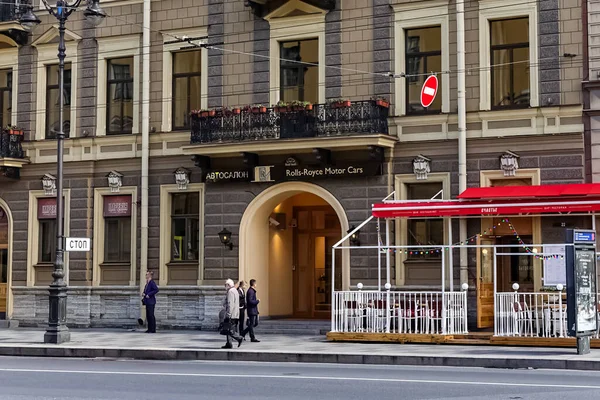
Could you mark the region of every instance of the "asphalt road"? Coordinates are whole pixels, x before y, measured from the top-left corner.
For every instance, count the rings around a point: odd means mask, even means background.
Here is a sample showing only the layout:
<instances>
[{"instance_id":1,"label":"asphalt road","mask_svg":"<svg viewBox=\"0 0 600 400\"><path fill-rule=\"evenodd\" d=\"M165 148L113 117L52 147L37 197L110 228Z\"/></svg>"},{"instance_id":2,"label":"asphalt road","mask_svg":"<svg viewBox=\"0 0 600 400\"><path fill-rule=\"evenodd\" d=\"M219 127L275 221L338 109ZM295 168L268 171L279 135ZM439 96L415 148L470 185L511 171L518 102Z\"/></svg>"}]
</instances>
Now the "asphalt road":
<instances>
[{"instance_id":1,"label":"asphalt road","mask_svg":"<svg viewBox=\"0 0 600 400\"><path fill-rule=\"evenodd\" d=\"M128 400L215 399L220 400L261 399L322 399L417 400L450 399L473 400L496 399L509 400L600 399L600 372L541 370L514 370L432 367L359 366L354 365L233 362L164 362L97 359L0 358L0 399L46 400L51 399L80 400L97 399Z\"/></svg>"}]
</instances>

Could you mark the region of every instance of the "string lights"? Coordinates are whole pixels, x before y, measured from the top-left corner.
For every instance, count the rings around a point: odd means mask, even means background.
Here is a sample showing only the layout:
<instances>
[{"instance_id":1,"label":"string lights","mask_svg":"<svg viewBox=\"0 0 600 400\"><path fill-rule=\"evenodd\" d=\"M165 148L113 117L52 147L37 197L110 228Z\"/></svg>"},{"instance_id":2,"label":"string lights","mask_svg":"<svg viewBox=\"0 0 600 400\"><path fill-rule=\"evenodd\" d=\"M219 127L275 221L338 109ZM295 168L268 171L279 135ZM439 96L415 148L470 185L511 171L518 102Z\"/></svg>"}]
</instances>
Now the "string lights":
<instances>
[{"instance_id":1,"label":"string lights","mask_svg":"<svg viewBox=\"0 0 600 400\"><path fill-rule=\"evenodd\" d=\"M513 235L518 241L522 248L529 254L534 254L535 259L541 259L545 260L552 259L564 259L564 254L538 255L537 252L524 242L513 225L508 218L502 218L500 222L485 230L481 233L476 234L469 237L464 241L460 241L448 246L444 246L445 251L448 251L458 246L463 246L475 243L477 239L489 234L493 233L495 229L499 227L503 223L507 224ZM441 247L434 248L432 247L425 247L418 249L395 249L384 247L383 246L379 225L377 225L377 233L379 246L382 246L381 253L391 252L394 253L403 253L406 255L422 255L441 254Z\"/></svg>"}]
</instances>

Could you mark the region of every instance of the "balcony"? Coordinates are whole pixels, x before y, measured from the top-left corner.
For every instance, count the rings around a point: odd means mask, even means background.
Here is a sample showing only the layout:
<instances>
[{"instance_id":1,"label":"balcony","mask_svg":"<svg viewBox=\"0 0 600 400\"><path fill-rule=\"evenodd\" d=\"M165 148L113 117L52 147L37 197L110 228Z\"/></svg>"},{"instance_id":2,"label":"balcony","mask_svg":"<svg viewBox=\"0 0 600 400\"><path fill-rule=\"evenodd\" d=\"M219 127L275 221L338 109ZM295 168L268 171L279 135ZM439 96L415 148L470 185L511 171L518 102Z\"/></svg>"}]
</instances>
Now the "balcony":
<instances>
[{"instance_id":1,"label":"balcony","mask_svg":"<svg viewBox=\"0 0 600 400\"><path fill-rule=\"evenodd\" d=\"M361 101L320 105L271 107L252 106L243 109L215 110L197 112L192 115L192 129L191 144L235 142L254 140L267 140L290 139L341 136L368 134L388 134L387 120L389 107L379 105L374 101Z\"/></svg>"},{"instance_id":2,"label":"balcony","mask_svg":"<svg viewBox=\"0 0 600 400\"><path fill-rule=\"evenodd\" d=\"M311 149L315 146L333 148L346 148L376 146L391 147L395 141L388 133L388 125L389 103L382 101L369 100L356 102L342 101L335 103L267 107L259 106L214 110L204 110L193 113L191 117L191 146L184 148L184 153L197 155L234 154L240 147L245 151L294 150Z\"/></svg>"},{"instance_id":3,"label":"balcony","mask_svg":"<svg viewBox=\"0 0 600 400\"><path fill-rule=\"evenodd\" d=\"M24 45L27 41L27 34L20 25L18 21L21 14L26 10L25 7L29 4L29 0L7 0L0 3L0 34L4 34L14 40L19 45Z\"/></svg>"},{"instance_id":4,"label":"balcony","mask_svg":"<svg viewBox=\"0 0 600 400\"><path fill-rule=\"evenodd\" d=\"M25 157L25 154L22 147L23 137L23 132L20 130L8 129L3 129L0 133L0 176L7 178L19 179L20 175L20 170L24 164L28 163L28 161Z\"/></svg>"}]
</instances>

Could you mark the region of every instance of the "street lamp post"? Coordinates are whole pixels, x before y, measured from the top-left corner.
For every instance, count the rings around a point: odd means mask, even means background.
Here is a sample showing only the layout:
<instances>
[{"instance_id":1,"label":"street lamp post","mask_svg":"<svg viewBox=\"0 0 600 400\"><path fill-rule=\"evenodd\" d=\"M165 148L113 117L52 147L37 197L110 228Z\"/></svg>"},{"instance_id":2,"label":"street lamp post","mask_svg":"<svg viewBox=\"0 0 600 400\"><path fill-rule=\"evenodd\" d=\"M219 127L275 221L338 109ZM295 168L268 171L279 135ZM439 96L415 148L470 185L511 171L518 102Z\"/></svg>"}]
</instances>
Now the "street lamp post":
<instances>
[{"instance_id":1,"label":"street lamp post","mask_svg":"<svg viewBox=\"0 0 600 400\"><path fill-rule=\"evenodd\" d=\"M54 270L52 274L53 280L49 287L49 310L48 325L44 338L45 343L59 344L70 341L70 333L66 325L67 307L67 287L64 280L64 227L63 214L64 210L63 187L63 169L64 129L63 124L64 114L64 63L66 55L65 37L65 25L70 14L78 8L83 0L76 0L70 4L64 0L57 0L55 5L50 5L46 0L42 0L45 9L59 21L59 41L58 50L59 72L59 130L56 134L57 138L57 207L56 212L57 224L57 232L56 253L54 265ZM88 4L84 14L87 20L94 26L98 25L106 15L99 5L99 0L87 0ZM20 17L20 24L25 30L31 31L41 22L33 12L33 7L29 6L25 14Z\"/></svg>"}]
</instances>

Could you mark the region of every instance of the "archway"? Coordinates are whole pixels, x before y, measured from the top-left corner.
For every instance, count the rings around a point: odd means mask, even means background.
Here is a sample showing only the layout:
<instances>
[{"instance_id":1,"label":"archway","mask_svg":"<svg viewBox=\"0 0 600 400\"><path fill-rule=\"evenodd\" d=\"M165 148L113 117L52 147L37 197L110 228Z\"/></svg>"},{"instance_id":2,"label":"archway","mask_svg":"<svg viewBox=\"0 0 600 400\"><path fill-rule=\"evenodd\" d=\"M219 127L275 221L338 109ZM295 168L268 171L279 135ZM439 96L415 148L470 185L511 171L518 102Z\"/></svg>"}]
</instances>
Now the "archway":
<instances>
[{"instance_id":1,"label":"archway","mask_svg":"<svg viewBox=\"0 0 600 400\"><path fill-rule=\"evenodd\" d=\"M299 205L309 210L319 208L337 217L338 238L342 237L349 228L348 220L342 205L330 192L320 186L303 182L289 182L276 185L260 193L248 206L242 218L240 229L240 250L239 271L240 279L247 280L254 279L258 281L258 296L261 301L260 311L262 316L295 316L294 303L302 295L313 296L317 289L309 284L301 284L312 293L298 293L297 274L294 264L294 250L298 245L296 233L292 233L295 228L292 223L295 207ZM347 288L349 284L350 253L348 249L344 249L341 253L337 253L339 262L335 264L341 274L336 273L336 288ZM314 240L310 246L319 246L325 254L330 255L326 251L331 243L327 238L327 229L322 229L318 239L313 233ZM277 228L271 219L274 214L286 214L282 222L286 226ZM312 313L307 317L325 317L325 315ZM321 257L321 262L330 266L330 261ZM315 278L314 274L307 279Z\"/></svg>"},{"instance_id":2,"label":"archway","mask_svg":"<svg viewBox=\"0 0 600 400\"><path fill-rule=\"evenodd\" d=\"M9 208L5 201L0 198L0 320L4 319L8 319L11 313L12 305L11 286L12 276L12 233L13 219Z\"/></svg>"}]
</instances>

